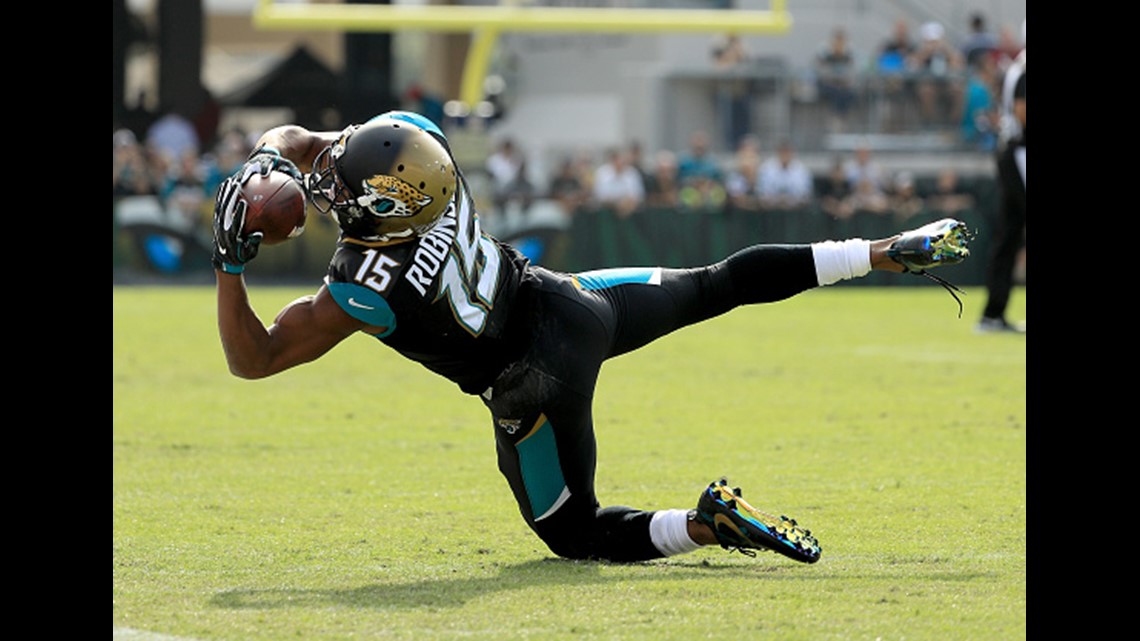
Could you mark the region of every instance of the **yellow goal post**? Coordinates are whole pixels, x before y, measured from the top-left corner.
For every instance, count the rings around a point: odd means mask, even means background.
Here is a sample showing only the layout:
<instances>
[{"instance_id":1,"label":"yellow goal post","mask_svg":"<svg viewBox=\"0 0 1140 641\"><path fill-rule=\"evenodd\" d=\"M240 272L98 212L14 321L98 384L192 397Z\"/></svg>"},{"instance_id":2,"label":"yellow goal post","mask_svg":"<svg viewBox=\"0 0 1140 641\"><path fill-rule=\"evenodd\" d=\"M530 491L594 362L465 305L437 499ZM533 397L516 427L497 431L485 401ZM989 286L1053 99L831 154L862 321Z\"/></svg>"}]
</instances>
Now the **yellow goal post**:
<instances>
[{"instance_id":1,"label":"yellow goal post","mask_svg":"<svg viewBox=\"0 0 1140 641\"><path fill-rule=\"evenodd\" d=\"M298 30L332 30L346 32L390 32L410 30L470 33L472 38L464 68L460 100L472 106L482 99L482 84L487 73L498 36L506 32L667 33L785 34L790 30L793 22L784 0L770 0L769 10L576 7L546 7L503 4L489 6L314 3L282 3L271 0L259 0L252 15L254 27L265 29Z\"/></svg>"}]
</instances>

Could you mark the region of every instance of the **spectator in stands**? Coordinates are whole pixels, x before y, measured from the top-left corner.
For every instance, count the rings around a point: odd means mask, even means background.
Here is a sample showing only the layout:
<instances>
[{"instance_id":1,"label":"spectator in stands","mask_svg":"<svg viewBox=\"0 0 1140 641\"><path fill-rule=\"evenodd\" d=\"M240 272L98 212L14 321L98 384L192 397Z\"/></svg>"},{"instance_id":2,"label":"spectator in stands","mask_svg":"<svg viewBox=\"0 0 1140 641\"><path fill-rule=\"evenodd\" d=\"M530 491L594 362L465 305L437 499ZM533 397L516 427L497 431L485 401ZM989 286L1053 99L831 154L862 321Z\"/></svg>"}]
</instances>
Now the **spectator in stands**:
<instances>
[{"instance_id":1,"label":"spectator in stands","mask_svg":"<svg viewBox=\"0 0 1140 641\"><path fill-rule=\"evenodd\" d=\"M718 183L723 181L723 174L719 163L711 153L709 138L706 131L698 130L691 135L688 150L679 156L678 176L682 185L698 178L711 180Z\"/></svg>"},{"instance_id":2,"label":"spectator in stands","mask_svg":"<svg viewBox=\"0 0 1140 641\"><path fill-rule=\"evenodd\" d=\"M997 62L993 56L978 56L970 67L963 103L961 119L959 124L960 140L965 146L984 152L994 152L1000 123L1000 116L995 93L997 78Z\"/></svg>"},{"instance_id":3,"label":"spectator in stands","mask_svg":"<svg viewBox=\"0 0 1140 641\"><path fill-rule=\"evenodd\" d=\"M969 30L960 47L964 62L967 67L976 64L979 58L986 57L993 58L998 50L998 37L993 33L989 31L985 15L980 12L975 12L970 15L969 22Z\"/></svg>"},{"instance_id":4,"label":"spectator in stands","mask_svg":"<svg viewBox=\"0 0 1140 641\"><path fill-rule=\"evenodd\" d=\"M156 159L160 159L168 165L173 164L186 153L191 152L196 154L201 152L199 137L194 125L188 118L177 112L171 111L158 118L148 129L145 143Z\"/></svg>"},{"instance_id":5,"label":"spectator in stands","mask_svg":"<svg viewBox=\"0 0 1140 641\"><path fill-rule=\"evenodd\" d=\"M643 184L647 183L651 171L647 167L643 147L640 141L636 140L631 140L627 147L629 164L641 175Z\"/></svg>"},{"instance_id":6,"label":"spectator in stands","mask_svg":"<svg viewBox=\"0 0 1140 641\"><path fill-rule=\"evenodd\" d=\"M492 181L493 197L497 208L501 208L507 186L516 178L522 161L522 157L512 138L504 137L498 141L494 151L487 158L485 167Z\"/></svg>"},{"instance_id":7,"label":"spectator in stands","mask_svg":"<svg viewBox=\"0 0 1140 641\"><path fill-rule=\"evenodd\" d=\"M739 163L740 160L748 157L757 159L757 166L759 166L759 162L762 157L762 144L760 138L754 134L747 134L739 140L734 151L734 160Z\"/></svg>"},{"instance_id":8,"label":"spectator in stands","mask_svg":"<svg viewBox=\"0 0 1140 641\"><path fill-rule=\"evenodd\" d=\"M874 157L870 146L865 142L861 142L854 150L852 157L845 164L845 171L851 192L849 201L856 212L861 211L884 213L890 210L887 195L887 177L881 166Z\"/></svg>"},{"instance_id":9,"label":"spectator in stands","mask_svg":"<svg viewBox=\"0 0 1140 641\"><path fill-rule=\"evenodd\" d=\"M747 135L740 139L732 158L732 163L724 174L724 186L726 201L732 208L745 211L760 211L760 196L758 188L760 177L760 164L764 164L760 155L760 139L754 135Z\"/></svg>"},{"instance_id":10,"label":"spectator in stands","mask_svg":"<svg viewBox=\"0 0 1140 641\"><path fill-rule=\"evenodd\" d=\"M113 130L113 152L117 152L125 148L138 145L137 137L133 131L127 128L118 128Z\"/></svg>"},{"instance_id":11,"label":"spectator in stands","mask_svg":"<svg viewBox=\"0 0 1140 641\"><path fill-rule=\"evenodd\" d=\"M963 212L972 209L975 205L975 199L972 193L963 186L959 174L955 169L948 167L938 172L932 191L923 196L928 209L939 214L952 215L959 215Z\"/></svg>"},{"instance_id":12,"label":"spectator in stands","mask_svg":"<svg viewBox=\"0 0 1140 641\"><path fill-rule=\"evenodd\" d=\"M566 215L571 215L589 200L590 194L576 169L573 156L565 155L559 162L556 170L548 182L547 197L559 203Z\"/></svg>"},{"instance_id":13,"label":"spectator in stands","mask_svg":"<svg viewBox=\"0 0 1140 641\"><path fill-rule=\"evenodd\" d=\"M211 152L203 156L203 166L206 191L212 195L224 179L235 172L244 164L252 150L249 141L248 134L239 128L233 128L220 135Z\"/></svg>"},{"instance_id":14,"label":"spectator in stands","mask_svg":"<svg viewBox=\"0 0 1140 641\"><path fill-rule=\"evenodd\" d=\"M597 167L593 152L588 150L584 150L574 155L573 164L574 172L586 192L588 197L592 198L595 171Z\"/></svg>"},{"instance_id":15,"label":"spectator in stands","mask_svg":"<svg viewBox=\"0 0 1140 641\"><path fill-rule=\"evenodd\" d=\"M898 221L906 220L922 212L925 206L923 200L917 192L914 176L911 172L906 170L895 173L888 196L890 209Z\"/></svg>"},{"instance_id":16,"label":"spectator in stands","mask_svg":"<svg viewBox=\"0 0 1140 641\"><path fill-rule=\"evenodd\" d=\"M914 53L915 91L918 102L921 125L928 128L937 128L956 121L959 116L962 102L965 66L961 52L946 39L944 26L937 22L926 22L920 29L921 41Z\"/></svg>"},{"instance_id":17,"label":"spectator in stands","mask_svg":"<svg viewBox=\"0 0 1140 641\"><path fill-rule=\"evenodd\" d=\"M746 136L739 144L734 155L733 162L725 177L725 191L728 204L737 210L750 211L759 211L760 207L759 181L762 162L760 141L754 136Z\"/></svg>"},{"instance_id":18,"label":"spectator in stands","mask_svg":"<svg viewBox=\"0 0 1140 641\"><path fill-rule=\"evenodd\" d=\"M702 175L690 179L681 186L679 198L683 206L688 209L705 213L722 210L727 201L727 192L722 181Z\"/></svg>"},{"instance_id":19,"label":"spectator in stands","mask_svg":"<svg viewBox=\"0 0 1140 641\"><path fill-rule=\"evenodd\" d=\"M854 207L851 200L853 193L847 174L844 157L840 155L835 155L827 172L819 182L816 190L819 204L822 211L831 218L839 220L850 218L854 213Z\"/></svg>"},{"instance_id":20,"label":"spectator in stands","mask_svg":"<svg viewBox=\"0 0 1140 641\"><path fill-rule=\"evenodd\" d=\"M592 193L594 202L600 207L611 209L620 217L627 217L643 204L645 197L645 190L640 173L629 164L628 150L613 148L607 151L605 161L595 170Z\"/></svg>"},{"instance_id":21,"label":"spectator in stands","mask_svg":"<svg viewBox=\"0 0 1140 641\"><path fill-rule=\"evenodd\" d=\"M887 131L897 130L902 127L904 111L912 99L913 86L908 78L912 68L916 46L910 34L910 26L906 19L901 18L895 21L891 35L880 44L876 52L875 69L880 92L881 106L885 113L883 126Z\"/></svg>"},{"instance_id":22,"label":"spectator in stands","mask_svg":"<svg viewBox=\"0 0 1140 641\"><path fill-rule=\"evenodd\" d=\"M737 34L724 34L714 41L711 51L711 55L715 65L720 68L730 68L748 61L750 57L749 53L743 42Z\"/></svg>"},{"instance_id":23,"label":"spectator in stands","mask_svg":"<svg viewBox=\"0 0 1140 641\"><path fill-rule=\"evenodd\" d=\"M680 200L683 206L689 209L705 211L723 206L727 198L724 186L724 173L718 160L712 155L707 132L699 130L691 135L688 150L679 156L678 167L678 178L680 186Z\"/></svg>"},{"instance_id":24,"label":"spectator in stands","mask_svg":"<svg viewBox=\"0 0 1140 641\"><path fill-rule=\"evenodd\" d=\"M670 150L660 150L655 155L652 169L647 175L645 183L646 196L645 201L646 206L656 208L677 208L680 203L680 185L678 179L678 165L676 154Z\"/></svg>"},{"instance_id":25,"label":"spectator in stands","mask_svg":"<svg viewBox=\"0 0 1140 641\"><path fill-rule=\"evenodd\" d=\"M129 130L123 129L113 133L113 197L136 196L159 196L163 177L155 172L149 158L148 150L138 142L137 137Z\"/></svg>"},{"instance_id":26,"label":"spectator in stands","mask_svg":"<svg viewBox=\"0 0 1140 641\"><path fill-rule=\"evenodd\" d=\"M208 223L212 211L213 195L207 191L206 176L199 154L192 150L186 150L165 176L164 184L159 195L165 204L169 222L181 231L196 230L204 231L209 229Z\"/></svg>"},{"instance_id":27,"label":"spectator in stands","mask_svg":"<svg viewBox=\"0 0 1140 641\"><path fill-rule=\"evenodd\" d=\"M113 197L125 195L129 192L128 188L133 155L136 153L133 148L138 146L136 135L128 129L123 128L113 131Z\"/></svg>"},{"instance_id":28,"label":"spectator in stands","mask_svg":"<svg viewBox=\"0 0 1140 641\"><path fill-rule=\"evenodd\" d=\"M848 201L855 213L863 212L877 214L885 214L891 212L891 204L886 191L877 188L870 181L863 181L856 184Z\"/></svg>"},{"instance_id":29,"label":"spectator in stands","mask_svg":"<svg viewBox=\"0 0 1140 641\"><path fill-rule=\"evenodd\" d=\"M850 44L845 29L838 27L833 30L827 45L816 56L814 62L817 89L829 112L829 128L834 132L842 132L846 130L849 116L857 98L857 66L856 55Z\"/></svg>"},{"instance_id":30,"label":"spectator in stands","mask_svg":"<svg viewBox=\"0 0 1140 641\"><path fill-rule=\"evenodd\" d=\"M912 57L916 50L916 46L910 34L910 24L905 18L899 18L894 24L891 34L880 44L877 52L876 67L879 73L886 74L901 74L907 71Z\"/></svg>"},{"instance_id":31,"label":"spectator in stands","mask_svg":"<svg viewBox=\"0 0 1140 641\"><path fill-rule=\"evenodd\" d=\"M886 184L886 174L879 162L875 159L872 149L867 141L860 141L856 146L850 156L844 161L844 171L851 189L856 192L859 185L865 183L870 185L874 191L884 191Z\"/></svg>"},{"instance_id":32,"label":"spectator in stands","mask_svg":"<svg viewBox=\"0 0 1140 641\"><path fill-rule=\"evenodd\" d=\"M504 185L500 193L500 208L515 210L524 214L530 207L538 196L538 190L530 177L526 155L519 154L518 167L513 178Z\"/></svg>"},{"instance_id":33,"label":"spectator in stands","mask_svg":"<svg viewBox=\"0 0 1140 641\"><path fill-rule=\"evenodd\" d=\"M715 41L711 52L714 66L724 74L718 80L716 88L716 98L719 118L724 130L724 144L729 147L736 145L741 137L745 136L751 125L753 92L750 79L740 76L739 71L750 60L750 54L737 34L727 34Z\"/></svg>"},{"instance_id":34,"label":"spectator in stands","mask_svg":"<svg viewBox=\"0 0 1140 641\"><path fill-rule=\"evenodd\" d=\"M765 209L790 210L803 208L811 204L813 197L813 186L811 172L797 156L796 151L790 140L785 139L778 144L776 155L764 161L760 168L758 182L758 193L761 207Z\"/></svg>"}]
</instances>

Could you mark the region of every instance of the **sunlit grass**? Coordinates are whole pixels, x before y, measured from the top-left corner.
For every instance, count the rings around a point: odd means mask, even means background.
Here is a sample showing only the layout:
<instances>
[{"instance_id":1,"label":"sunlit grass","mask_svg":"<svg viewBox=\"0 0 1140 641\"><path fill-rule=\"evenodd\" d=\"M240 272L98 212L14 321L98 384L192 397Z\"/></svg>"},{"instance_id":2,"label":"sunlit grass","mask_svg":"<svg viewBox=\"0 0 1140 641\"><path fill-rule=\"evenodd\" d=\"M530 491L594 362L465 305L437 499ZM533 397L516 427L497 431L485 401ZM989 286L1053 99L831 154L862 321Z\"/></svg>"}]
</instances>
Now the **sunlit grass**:
<instances>
[{"instance_id":1,"label":"sunlit grass","mask_svg":"<svg viewBox=\"0 0 1140 641\"><path fill-rule=\"evenodd\" d=\"M809 567L769 553L751 559L715 548L651 563L623 565L558 561L526 527L495 464L491 424L481 403L368 338L355 337L318 362L257 382L230 377L218 345L211 288L115 288L113 300L113 627L202 640L465 639L634 639L753 638L1007 641L1026 635L1026 337L972 333L985 292L968 291L964 318L940 287L831 287L774 305L740 309L610 362L602 373L595 410L599 447L598 491L603 502L648 508L691 507L704 484L725 473L755 504L791 515L812 529L824 547L823 560ZM264 319L307 290L254 287L253 302ZM1011 316L1024 318L1025 289L1019 289Z\"/></svg>"}]
</instances>

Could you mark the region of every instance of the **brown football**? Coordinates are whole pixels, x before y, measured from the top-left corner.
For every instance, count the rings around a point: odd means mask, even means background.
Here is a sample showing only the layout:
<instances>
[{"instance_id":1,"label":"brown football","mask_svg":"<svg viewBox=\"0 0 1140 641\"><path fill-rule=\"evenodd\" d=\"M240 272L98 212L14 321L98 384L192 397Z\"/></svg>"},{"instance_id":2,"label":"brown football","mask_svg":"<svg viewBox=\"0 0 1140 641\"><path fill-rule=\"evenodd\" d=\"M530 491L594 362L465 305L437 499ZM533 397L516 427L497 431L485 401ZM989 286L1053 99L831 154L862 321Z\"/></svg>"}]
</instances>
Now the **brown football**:
<instances>
[{"instance_id":1,"label":"brown football","mask_svg":"<svg viewBox=\"0 0 1140 641\"><path fill-rule=\"evenodd\" d=\"M273 171L266 176L258 175L251 176L242 187L241 194L247 203L246 218L243 231L246 235L259 231L264 234L261 244L268 245L282 243L303 233L306 220L307 208L305 193L298 181L283 172Z\"/></svg>"}]
</instances>

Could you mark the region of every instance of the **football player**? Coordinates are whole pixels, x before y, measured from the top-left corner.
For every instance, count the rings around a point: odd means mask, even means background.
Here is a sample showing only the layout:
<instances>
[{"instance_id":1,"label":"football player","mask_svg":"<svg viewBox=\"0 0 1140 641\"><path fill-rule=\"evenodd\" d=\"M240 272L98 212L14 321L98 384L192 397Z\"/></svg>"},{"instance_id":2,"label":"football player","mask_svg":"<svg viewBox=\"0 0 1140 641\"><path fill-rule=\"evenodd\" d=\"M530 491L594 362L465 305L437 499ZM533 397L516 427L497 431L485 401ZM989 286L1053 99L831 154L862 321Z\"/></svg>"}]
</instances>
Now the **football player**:
<instances>
[{"instance_id":1,"label":"football player","mask_svg":"<svg viewBox=\"0 0 1140 641\"><path fill-rule=\"evenodd\" d=\"M710 544L743 551L772 550L808 564L821 558L818 541L792 520L768 515L747 502L722 479L709 484L693 509L644 510L601 505L594 489L596 453L591 403L602 363L688 325L711 319L739 306L780 301L810 289L881 270L927 274L926 269L965 259L971 232L960 221L946 219L891 238L751 246L711 265L692 268L629 268L562 274L531 263L518 251L484 232L469 188L440 127L415 113L389 112L339 132L317 132L290 125L266 131L246 166L224 182L216 200L214 228L218 326L229 370L239 378L263 378L320 357L349 336L362 332L452 382L488 407L497 441L498 462L527 524L555 554L568 558L632 562L685 553ZM250 305L242 271L258 252L258 233L243 234L242 176L283 170L303 182L312 204L336 220L341 232L323 283L315 293L288 304L266 328Z\"/></svg>"}]
</instances>

